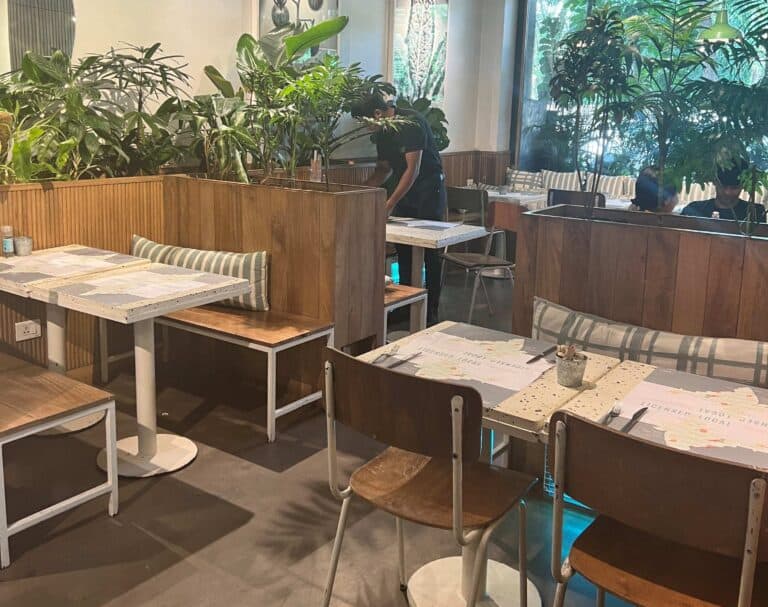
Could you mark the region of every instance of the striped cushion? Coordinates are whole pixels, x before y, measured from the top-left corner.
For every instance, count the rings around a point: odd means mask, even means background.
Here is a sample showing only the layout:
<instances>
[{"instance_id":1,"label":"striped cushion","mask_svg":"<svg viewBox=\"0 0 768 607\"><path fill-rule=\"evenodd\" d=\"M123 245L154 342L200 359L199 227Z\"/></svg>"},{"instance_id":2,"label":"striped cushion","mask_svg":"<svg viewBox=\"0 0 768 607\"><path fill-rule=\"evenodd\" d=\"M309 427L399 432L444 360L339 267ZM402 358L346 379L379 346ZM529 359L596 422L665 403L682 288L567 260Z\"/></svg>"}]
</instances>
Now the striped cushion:
<instances>
[{"instance_id":1,"label":"striped cushion","mask_svg":"<svg viewBox=\"0 0 768 607\"><path fill-rule=\"evenodd\" d=\"M611 321L603 318L578 312L537 297L534 303L532 338L561 344L565 343L577 345L585 350L625 360L631 360L665 368L752 385L765 387L768 383L768 343L730 338L714 338L674 334Z\"/></svg>"},{"instance_id":2,"label":"striped cushion","mask_svg":"<svg viewBox=\"0 0 768 607\"><path fill-rule=\"evenodd\" d=\"M625 176L608 176L602 175L600 179L598 187L598 192L604 194L609 199L622 199L626 198L625 183ZM593 183L596 175L591 173L589 177L589 188L591 189Z\"/></svg>"},{"instance_id":3,"label":"striped cushion","mask_svg":"<svg viewBox=\"0 0 768 607\"><path fill-rule=\"evenodd\" d=\"M513 191L525 191L543 189L544 186L542 174L519 170L512 170L509 174L509 182L508 184Z\"/></svg>"},{"instance_id":4,"label":"striped cushion","mask_svg":"<svg viewBox=\"0 0 768 607\"><path fill-rule=\"evenodd\" d=\"M580 187L579 180L577 172L556 172L545 170L541 171L544 186L547 190L552 189L579 191Z\"/></svg>"},{"instance_id":5,"label":"striped cushion","mask_svg":"<svg viewBox=\"0 0 768 607\"><path fill-rule=\"evenodd\" d=\"M158 243L134 234L131 249L134 256L145 258L153 262L179 266L194 270L205 271L235 277L249 279L250 291L245 295L217 302L217 304L257 311L266 311L270 309L267 297L268 289L268 255L267 251L241 253L200 250Z\"/></svg>"}]
</instances>

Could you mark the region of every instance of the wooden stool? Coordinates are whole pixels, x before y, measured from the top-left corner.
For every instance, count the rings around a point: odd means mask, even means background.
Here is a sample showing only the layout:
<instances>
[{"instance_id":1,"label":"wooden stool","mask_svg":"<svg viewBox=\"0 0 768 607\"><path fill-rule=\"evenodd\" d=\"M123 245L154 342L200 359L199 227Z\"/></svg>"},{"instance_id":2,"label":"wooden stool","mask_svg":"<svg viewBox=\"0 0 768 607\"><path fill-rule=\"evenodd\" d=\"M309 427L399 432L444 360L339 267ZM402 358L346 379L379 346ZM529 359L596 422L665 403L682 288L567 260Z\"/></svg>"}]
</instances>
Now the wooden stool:
<instances>
[{"instance_id":1,"label":"wooden stool","mask_svg":"<svg viewBox=\"0 0 768 607\"><path fill-rule=\"evenodd\" d=\"M427 301L428 297L426 289L409 286L392 284L385 287L384 316L384 342L387 343L388 317L389 313L397 309L408 306L411 306L410 325L410 330L412 333L425 329L427 322Z\"/></svg>"},{"instance_id":2,"label":"wooden stool","mask_svg":"<svg viewBox=\"0 0 768 607\"><path fill-rule=\"evenodd\" d=\"M116 461L115 405L113 396L106 392L17 359L3 355L0 359L0 452L0 567L4 568L10 565L9 537L15 534L102 495L110 495L108 510L110 516L116 515L118 510L118 491ZM7 518L4 475L3 446L17 440L81 418L101 412L105 412L107 467L107 481L101 484L9 524Z\"/></svg>"}]
</instances>

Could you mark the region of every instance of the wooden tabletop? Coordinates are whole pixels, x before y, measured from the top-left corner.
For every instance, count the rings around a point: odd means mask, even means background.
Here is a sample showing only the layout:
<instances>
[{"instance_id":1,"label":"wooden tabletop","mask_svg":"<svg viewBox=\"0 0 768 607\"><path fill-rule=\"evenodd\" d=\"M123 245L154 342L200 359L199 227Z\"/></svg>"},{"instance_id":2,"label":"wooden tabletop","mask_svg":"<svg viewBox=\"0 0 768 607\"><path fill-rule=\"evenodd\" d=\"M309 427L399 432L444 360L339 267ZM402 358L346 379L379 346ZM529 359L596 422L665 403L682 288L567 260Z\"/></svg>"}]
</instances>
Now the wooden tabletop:
<instances>
[{"instance_id":1,"label":"wooden tabletop","mask_svg":"<svg viewBox=\"0 0 768 607\"><path fill-rule=\"evenodd\" d=\"M0 436L19 431L44 421L51 421L83 409L112 400L112 395L94 387L73 380L65 376L18 360L12 369L6 364L0 372Z\"/></svg>"},{"instance_id":2,"label":"wooden tabletop","mask_svg":"<svg viewBox=\"0 0 768 607\"><path fill-rule=\"evenodd\" d=\"M548 424L553 412L563 409L600 424L615 406L620 414L609 424L620 431L638 410L648 406L647 411L630 431L633 435L674 448L768 470L768 390L701 376L663 369L631 361L623 361L590 352L583 386L575 389L562 387L557 382L556 370L551 363L542 360L537 370L526 368L525 359L552 345L460 323L445 322L366 354L361 359L385 366L395 364L398 371L475 387L484 400L484 424L512 436L547 443Z\"/></svg>"},{"instance_id":3,"label":"wooden tabletop","mask_svg":"<svg viewBox=\"0 0 768 607\"><path fill-rule=\"evenodd\" d=\"M83 278L64 281L51 287L55 295L55 303L62 307L120 323L129 324L188 308L207 304L248 293L249 280L162 264L153 263L149 265L105 272Z\"/></svg>"},{"instance_id":4,"label":"wooden tabletop","mask_svg":"<svg viewBox=\"0 0 768 607\"><path fill-rule=\"evenodd\" d=\"M409 245L423 248L438 249L488 236L488 232L484 227L475 225L396 217L391 217L386 223L386 241L390 243Z\"/></svg>"},{"instance_id":5,"label":"wooden tabletop","mask_svg":"<svg viewBox=\"0 0 768 607\"><path fill-rule=\"evenodd\" d=\"M132 256L75 244L36 251L32 255L0 258L0 290L23 297L29 297L50 303L51 292L47 285L54 281L83 277L106 271L129 267L135 267L150 264L148 260Z\"/></svg>"}]
</instances>

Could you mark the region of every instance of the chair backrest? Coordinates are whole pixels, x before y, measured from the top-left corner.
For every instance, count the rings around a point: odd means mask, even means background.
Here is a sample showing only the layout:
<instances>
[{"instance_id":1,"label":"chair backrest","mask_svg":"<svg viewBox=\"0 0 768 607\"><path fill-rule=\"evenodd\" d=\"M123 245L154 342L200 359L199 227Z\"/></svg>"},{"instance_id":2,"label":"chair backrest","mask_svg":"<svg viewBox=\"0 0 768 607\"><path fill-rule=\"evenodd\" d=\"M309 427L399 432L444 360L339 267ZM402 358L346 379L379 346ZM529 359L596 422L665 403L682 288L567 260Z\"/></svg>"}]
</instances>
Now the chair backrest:
<instances>
[{"instance_id":1,"label":"chair backrest","mask_svg":"<svg viewBox=\"0 0 768 607\"><path fill-rule=\"evenodd\" d=\"M592 201L595 207L606 208L606 198L604 194L600 193L595 194L588 192L565 190L551 189L548 191L547 206L553 206L563 204L567 204L581 206L589 206Z\"/></svg>"},{"instance_id":2,"label":"chair backrest","mask_svg":"<svg viewBox=\"0 0 768 607\"><path fill-rule=\"evenodd\" d=\"M456 396L463 398L462 435L462 453L464 462L478 461L481 447L482 401L477 391L472 388L413 376L361 361L332 348L326 348L325 359L332 367L332 396L326 386L323 405L328 410L330 396L332 400L332 416L337 421L387 445L433 457L450 458L452 453L452 424L451 401Z\"/></svg>"},{"instance_id":3,"label":"chair backrest","mask_svg":"<svg viewBox=\"0 0 768 607\"><path fill-rule=\"evenodd\" d=\"M549 461L556 462L555 449L558 422L565 422L566 433L563 489L566 494L600 513L631 527L673 542L741 559L744 553L750 497L750 486L753 480L768 477L765 472L666 447L628 435L562 412L557 412L550 421ZM758 561L768 561L768 507L764 507L758 540Z\"/></svg>"},{"instance_id":4,"label":"chair backrest","mask_svg":"<svg viewBox=\"0 0 768 607\"><path fill-rule=\"evenodd\" d=\"M485 225L488 206L488 194L487 190L481 189L454 187L447 187L447 210L449 214L452 211L464 213L472 213L479 214L480 218L480 225Z\"/></svg>"}]
</instances>

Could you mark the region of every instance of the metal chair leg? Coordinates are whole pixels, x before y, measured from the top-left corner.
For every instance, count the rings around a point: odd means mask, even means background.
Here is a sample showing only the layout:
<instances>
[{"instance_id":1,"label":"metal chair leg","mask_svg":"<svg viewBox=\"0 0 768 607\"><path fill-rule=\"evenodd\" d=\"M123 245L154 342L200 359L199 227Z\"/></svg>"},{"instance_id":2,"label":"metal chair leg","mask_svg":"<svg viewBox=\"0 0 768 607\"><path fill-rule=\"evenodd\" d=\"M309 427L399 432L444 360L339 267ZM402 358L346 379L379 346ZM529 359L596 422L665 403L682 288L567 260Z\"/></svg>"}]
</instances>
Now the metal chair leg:
<instances>
[{"instance_id":1,"label":"metal chair leg","mask_svg":"<svg viewBox=\"0 0 768 607\"><path fill-rule=\"evenodd\" d=\"M472 324L472 318L475 305L476 297L480 279L480 273L476 271L475 277L471 300L468 317L468 324Z\"/></svg>"},{"instance_id":2,"label":"metal chair leg","mask_svg":"<svg viewBox=\"0 0 768 607\"><path fill-rule=\"evenodd\" d=\"M401 592L407 592L407 582L405 562L404 534L403 531L403 522L401 518L395 516L398 548L398 563L400 588Z\"/></svg>"},{"instance_id":3,"label":"metal chair leg","mask_svg":"<svg viewBox=\"0 0 768 607\"><path fill-rule=\"evenodd\" d=\"M567 588L567 582L557 584L555 595L553 603L553 607L563 607Z\"/></svg>"},{"instance_id":4,"label":"metal chair leg","mask_svg":"<svg viewBox=\"0 0 768 607\"><path fill-rule=\"evenodd\" d=\"M0 568L7 568L10 564L9 537L8 531L7 516L5 493L4 468L3 455L3 445L0 443Z\"/></svg>"},{"instance_id":5,"label":"metal chair leg","mask_svg":"<svg viewBox=\"0 0 768 607\"><path fill-rule=\"evenodd\" d=\"M478 274L480 277L480 283L482 287L486 301L488 305L490 315L494 315L494 311L485 282L482 276L482 270Z\"/></svg>"},{"instance_id":6,"label":"metal chair leg","mask_svg":"<svg viewBox=\"0 0 768 607\"><path fill-rule=\"evenodd\" d=\"M346 525L349 507L352 495L343 500L335 539L331 559L331 563L326 582L322 607L328 607L331 599L342 544Z\"/></svg>"},{"instance_id":7,"label":"metal chair leg","mask_svg":"<svg viewBox=\"0 0 768 607\"><path fill-rule=\"evenodd\" d=\"M605 590L599 587L597 589L596 603L597 607L605 607Z\"/></svg>"},{"instance_id":8,"label":"metal chair leg","mask_svg":"<svg viewBox=\"0 0 768 607\"><path fill-rule=\"evenodd\" d=\"M527 506L525 500L521 499L518 505L519 520L518 543L518 551L520 586L520 603L521 607L526 607L528 603L527 585L528 581L527 570Z\"/></svg>"}]
</instances>

